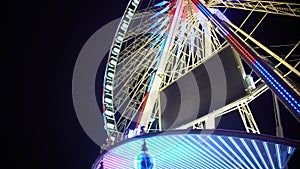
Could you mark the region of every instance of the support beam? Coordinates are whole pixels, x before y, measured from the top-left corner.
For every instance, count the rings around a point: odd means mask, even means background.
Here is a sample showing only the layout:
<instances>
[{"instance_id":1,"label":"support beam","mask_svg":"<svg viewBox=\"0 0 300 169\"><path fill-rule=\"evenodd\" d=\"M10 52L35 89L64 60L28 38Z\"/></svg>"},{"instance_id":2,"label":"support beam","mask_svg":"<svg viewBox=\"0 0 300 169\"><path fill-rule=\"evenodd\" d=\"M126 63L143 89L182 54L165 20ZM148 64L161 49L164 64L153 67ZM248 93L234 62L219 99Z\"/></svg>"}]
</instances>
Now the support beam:
<instances>
[{"instance_id":1,"label":"support beam","mask_svg":"<svg viewBox=\"0 0 300 169\"><path fill-rule=\"evenodd\" d=\"M274 110L276 125L276 136L281 137L283 137L283 131L281 123L280 112L279 107L278 100L275 94L273 93L272 92L273 100Z\"/></svg>"},{"instance_id":2,"label":"support beam","mask_svg":"<svg viewBox=\"0 0 300 169\"><path fill-rule=\"evenodd\" d=\"M160 61L159 62L156 74L153 81L151 88L143 104L145 104L140 113L140 119L137 123L138 125L138 123L142 126L143 126L147 127L148 125L149 120L151 116L155 102L157 98L160 86L162 82L163 77L162 76L164 73L167 60L169 53L170 47L175 38L174 34L175 34L181 18L180 17L181 12L182 14L183 8L183 4L184 6L183 0L178 0L175 13L172 19L170 27L165 44L165 45L162 52Z\"/></svg>"},{"instance_id":3,"label":"support beam","mask_svg":"<svg viewBox=\"0 0 300 169\"><path fill-rule=\"evenodd\" d=\"M294 117L295 117L298 122L300 122L300 96L294 91L292 87L276 74L273 69L272 69L261 59L256 51L249 45L242 41L240 37L236 34L233 31L228 24L228 21L221 20L224 18L219 18L211 13L206 6L197 0L191 0L203 14L219 29L221 34L226 40L229 43L236 49L245 60L246 62L257 75L260 76L269 87L289 110Z\"/></svg>"},{"instance_id":4,"label":"support beam","mask_svg":"<svg viewBox=\"0 0 300 169\"><path fill-rule=\"evenodd\" d=\"M251 11L268 13L273 14L289 16L300 17L300 5L296 3L279 2L271 1L255 1L257 0L249 1L232 1L216 0L212 0L207 4L211 7L216 8L231 8L235 9Z\"/></svg>"},{"instance_id":5,"label":"support beam","mask_svg":"<svg viewBox=\"0 0 300 169\"><path fill-rule=\"evenodd\" d=\"M239 105L238 108L240 115L244 124L245 128L247 132L260 134L260 132L253 116L249 106L247 103L243 103Z\"/></svg>"}]
</instances>

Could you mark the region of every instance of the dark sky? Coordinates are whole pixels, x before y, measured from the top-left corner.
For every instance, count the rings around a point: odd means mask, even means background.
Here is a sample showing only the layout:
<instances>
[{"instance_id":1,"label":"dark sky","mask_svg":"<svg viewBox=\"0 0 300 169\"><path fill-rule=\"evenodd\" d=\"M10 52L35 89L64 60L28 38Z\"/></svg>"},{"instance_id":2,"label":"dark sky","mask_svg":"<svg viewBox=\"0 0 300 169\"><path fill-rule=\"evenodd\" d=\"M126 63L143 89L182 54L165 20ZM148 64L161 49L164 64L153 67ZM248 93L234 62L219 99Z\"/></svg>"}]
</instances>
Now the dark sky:
<instances>
[{"instance_id":1,"label":"dark sky","mask_svg":"<svg viewBox=\"0 0 300 169\"><path fill-rule=\"evenodd\" d=\"M74 65L81 48L91 35L106 23L121 16L127 4L126 0L111 0L107 1L93 0L78 0L68 1L48 0L44 1L26 1L12 2L4 7L9 9L5 14L4 24L7 29L1 34L5 36L5 48L0 52L4 54L1 69L4 74L4 81L5 88L2 88L5 93L2 97L6 100L1 109L3 114L0 127L4 129L5 151L5 160L9 168L40 169L79 169L90 168L97 156L99 149L97 145L91 141L81 128L74 111L72 100L72 77Z\"/></svg>"},{"instance_id":2,"label":"dark sky","mask_svg":"<svg viewBox=\"0 0 300 169\"><path fill-rule=\"evenodd\" d=\"M11 168L30 169L81 169L90 168L98 153L98 146L89 139L82 129L75 114L72 101L72 74L76 59L82 47L91 35L105 24L121 16L127 4L127 0L111 0L107 1L93 0L77 0L69 1L48 0L44 1L29 1L11 2L3 7L8 9L4 15L3 25L6 30L1 33L5 44L1 54L2 62L1 71L4 85L2 97L5 101L1 109L2 114L1 121L1 128L4 129L3 145L5 161ZM300 139L299 132L299 126L291 116L291 114L283 117L289 127L285 132L288 137ZM294 155L291 162L295 168L297 163ZM262 118L261 123L270 118Z\"/></svg>"}]
</instances>

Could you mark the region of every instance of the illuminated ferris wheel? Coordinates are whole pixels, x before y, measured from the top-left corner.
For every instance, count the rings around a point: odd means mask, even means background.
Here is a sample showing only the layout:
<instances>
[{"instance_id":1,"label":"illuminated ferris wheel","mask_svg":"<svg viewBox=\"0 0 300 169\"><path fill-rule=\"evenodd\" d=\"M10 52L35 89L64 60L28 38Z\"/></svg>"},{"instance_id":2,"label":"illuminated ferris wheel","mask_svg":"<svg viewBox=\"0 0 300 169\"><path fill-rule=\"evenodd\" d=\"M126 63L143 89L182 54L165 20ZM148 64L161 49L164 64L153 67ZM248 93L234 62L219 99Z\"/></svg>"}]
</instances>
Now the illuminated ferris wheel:
<instances>
[{"instance_id":1,"label":"illuminated ferris wheel","mask_svg":"<svg viewBox=\"0 0 300 169\"><path fill-rule=\"evenodd\" d=\"M113 144L125 138L129 131L143 126L144 132L148 133L163 130L161 98L161 92L166 90L175 83L214 58L219 56L222 51L230 49L238 67L245 87L245 93L240 97L213 109L208 109L208 112L191 120L182 122L171 129L202 128L216 128L215 124L210 122L223 115L238 110L247 132L261 133L248 105L269 89L274 93L274 101L280 100L285 105L298 121L300 121L299 86L296 82L300 75L298 69L300 61L294 54L300 43L300 36L296 41L280 43L275 47L260 41L262 34L266 22L270 25L274 24L269 19L275 16L286 18L295 18L299 20L300 14L300 4L281 2L249 0L242 1L230 0L226 1L218 0L201 1L195 0L151 1L131 0L128 5L118 27L108 58L103 86L102 109L105 120L105 124L110 144ZM285 25L275 24L279 27ZM260 38L255 35L259 34Z\"/></svg>"}]
</instances>

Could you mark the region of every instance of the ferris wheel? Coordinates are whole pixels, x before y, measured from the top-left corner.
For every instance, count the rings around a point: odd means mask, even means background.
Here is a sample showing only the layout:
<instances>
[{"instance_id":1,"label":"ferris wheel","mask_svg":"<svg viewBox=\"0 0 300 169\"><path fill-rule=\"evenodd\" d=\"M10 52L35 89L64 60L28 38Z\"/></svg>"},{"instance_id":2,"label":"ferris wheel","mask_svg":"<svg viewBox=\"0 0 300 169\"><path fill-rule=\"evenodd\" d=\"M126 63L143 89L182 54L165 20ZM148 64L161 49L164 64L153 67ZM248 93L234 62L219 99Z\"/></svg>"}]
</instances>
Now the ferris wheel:
<instances>
[{"instance_id":1,"label":"ferris wheel","mask_svg":"<svg viewBox=\"0 0 300 169\"><path fill-rule=\"evenodd\" d=\"M300 4L283 2L249 0L241 1L231 0L227 1L219 0L200 1L196 0L151 1L131 0L128 5L118 27L109 53L103 85L102 102L102 110L105 121L105 125L110 145L122 140L130 129L138 129L141 125L146 133L162 130L160 92L192 71L214 57L221 51L230 46L239 62L241 72L246 84L246 95L207 114L178 126L172 129L203 128L204 123L235 110L239 110L246 132L261 133L252 114L248 104L268 90L273 91L275 100L279 99L299 121L300 114L299 85L296 81L300 75L298 69L300 61L295 54L300 42L300 37L295 41L273 44L260 40L269 37L262 37L266 23L270 25L274 24L271 20L275 15L284 18L300 19ZM276 24L279 27L284 25Z\"/></svg>"}]
</instances>

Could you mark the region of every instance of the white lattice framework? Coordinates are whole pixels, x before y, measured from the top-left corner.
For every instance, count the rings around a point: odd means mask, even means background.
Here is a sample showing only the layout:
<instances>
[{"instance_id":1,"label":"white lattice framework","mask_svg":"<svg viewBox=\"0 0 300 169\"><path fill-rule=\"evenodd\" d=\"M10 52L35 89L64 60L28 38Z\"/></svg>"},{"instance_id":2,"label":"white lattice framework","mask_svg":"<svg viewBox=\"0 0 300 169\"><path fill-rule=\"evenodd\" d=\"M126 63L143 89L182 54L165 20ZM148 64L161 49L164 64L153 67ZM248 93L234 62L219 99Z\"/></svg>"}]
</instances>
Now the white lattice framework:
<instances>
[{"instance_id":1,"label":"white lattice framework","mask_svg":"<svg viewBox=\"0 0 300 169\"><path fill-rule=\"evenodd\" d=\"M113 102L115 122L114 127L108 129L110 135L114 135L114 140L121 140L123 134L132 124L136 119L145 101L152 102L152 110L150 113L150 117L146 122L146 132L160 130L161 125L153 126L152 123L156 120L160 121L160 109L159 98L148 100L145 97L151 77L156 71L156 66L160 61L158 55L162 52L166 53L163 71L154 76L161 78L161 83L157 84L160 90L166 87L195 68L200 65L226 46L227 42L223 39L218 30L206 19L200 13L196 13L192 3L188 0L182 0L183 5L172 34L166 34L169 26L174 22L174 18L170 12L175 5L166 10L166 5L154 7L155 1L149 1L144 9L138 10L133 16L123 40L117 63L113 86ZM293 45L293 48L284 56L278 55L253 37L256 30L264 29L259 26L267 16L276 15L282 15L296 18L300 16L300 4L269 1L246 0L242 1L237 0L232 1L212 0L205 4L212 11L217 11L225 13L232 9L246 11L247 15L240 24L236 24L228 20L227 23L242 39L258 48L259 55L270 63L270 65L276 72L283 79L299 94L299 90L296 83L290 77L298 77L299 79L300 74L297 68L299 66L300 60L288 60L294 51L298 48L300 41ZM257 89L249 92L247 96L207 115L182 126L179 129L187 128L193 126L199 126L203 121L220 116L238 109L245 126L246 131L250 132L259 133L259 130L252 115L248 105L250 102L257 98L268 89L260 79L256 79ZM256 26L249 32L243 31L243 26L250 20L255 19ZM171 42L166 51L164 44L167 35ZM261 13L262 18L251 17L255 13Z\"/></svg>"}]
</instances>

